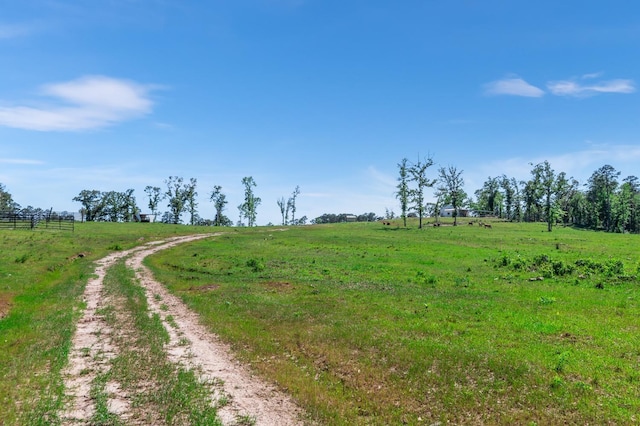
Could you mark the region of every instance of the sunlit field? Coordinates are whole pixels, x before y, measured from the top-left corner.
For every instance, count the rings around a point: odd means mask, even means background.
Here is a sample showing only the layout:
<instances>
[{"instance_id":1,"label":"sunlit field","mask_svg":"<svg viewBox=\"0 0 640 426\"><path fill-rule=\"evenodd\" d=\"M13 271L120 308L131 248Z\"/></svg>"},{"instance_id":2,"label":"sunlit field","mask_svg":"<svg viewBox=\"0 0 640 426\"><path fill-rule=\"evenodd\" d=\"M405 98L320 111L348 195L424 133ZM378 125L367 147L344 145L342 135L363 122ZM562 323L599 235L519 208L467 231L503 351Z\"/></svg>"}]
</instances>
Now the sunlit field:
<instances>
[{"instance_id":1,"label":"sunlit field","mask_svg":"<svg viewBox=\"0 0 640 426\"><path fill-rule=\"evenodd\" d=\"M163 252L149 259L159 278L201 315L203 322L233 345L240 357L259 372L289 391L315 418L326 424L431 424L435 422L523 424L590 423L624 423L634 421L640 409L640 347L636 235L605 234L559 227L548 233L544 224L517 224L493 221L491 229L466 222L461 225L405 229L378 223L325 225L287 229L263 228L250 233L233 233Z\"/></svg>"},{"instance_id":2,"label":"sunlit field","mask_svg":"<svg viewBox=\"0 0 640 426\"><path fill-rule=\"evenodd\" d=\"M181 234L221 231L225 234L160 252L146 261L161 281L199 313L204 324L232 345L239 358L250 364L256 372L289 392L316 423L327 424L432 424L436 422L519 424L615 424L635 422L640 411L640 352L637 235L610 234L559 227L548 233L545 224L492 223L489 229L465 221L459 226L424 227L360 223L293 227L223 228L176 226L157 224L77 224L75 232L15 230L0 232L0 376L0 417L5 424L56 424L63 401L62 370L66 364L75 323L83 307L81 294L98 258L153 240Z\"/></svg>"}]
</instances>

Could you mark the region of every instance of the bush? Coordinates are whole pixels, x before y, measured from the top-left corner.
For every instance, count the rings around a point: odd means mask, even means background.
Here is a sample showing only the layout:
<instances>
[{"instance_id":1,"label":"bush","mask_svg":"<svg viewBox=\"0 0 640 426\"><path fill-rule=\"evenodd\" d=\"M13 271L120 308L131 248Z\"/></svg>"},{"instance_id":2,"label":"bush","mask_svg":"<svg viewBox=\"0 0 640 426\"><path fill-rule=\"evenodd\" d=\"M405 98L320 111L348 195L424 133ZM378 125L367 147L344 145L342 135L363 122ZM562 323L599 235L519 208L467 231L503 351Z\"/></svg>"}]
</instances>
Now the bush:
<instances>
[{"instance_id":1,"label":"bush","mask_svg":"<svg viewBox=\"0 0 640 426\"><path fill-rule=\"evenodd\" d=\"M260 272L264 270L265 266L263 262L254 258L252 258L246 262L246 265L251 268L253 272Z\"/></svg>"}]
</instances>

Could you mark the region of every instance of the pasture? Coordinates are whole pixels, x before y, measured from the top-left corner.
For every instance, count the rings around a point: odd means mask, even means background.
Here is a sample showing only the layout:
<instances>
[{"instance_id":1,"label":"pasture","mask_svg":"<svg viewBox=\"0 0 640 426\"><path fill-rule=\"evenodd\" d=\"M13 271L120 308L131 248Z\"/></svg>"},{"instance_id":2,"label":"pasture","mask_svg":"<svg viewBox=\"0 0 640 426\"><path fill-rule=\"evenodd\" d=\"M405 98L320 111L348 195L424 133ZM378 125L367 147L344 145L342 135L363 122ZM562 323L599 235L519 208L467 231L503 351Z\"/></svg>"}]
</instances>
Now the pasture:
<instances>
[{"instance_id":1,"label":"pasture","mask_svg":"<svg viewBox=\"0 0 640 426\"><path fill-rule=\"evenodd\" d=\"M637 236L606 234L559 227L549 234L543 224L494 223L491 229L469 225L405 229L373 223L290 228L283 232L264 228L257 232L227 235L160 253L149 259L159 278L196 310L207 325L232 344L243 360L293 394L311 414L325 424L427 424L451 422L457 424L486 424L629 423L640 410L640 352Z\"/></svg>"},{"instance_id":2,"label":"pasture","mask_svg":"<svg viewBox=\"0 0 640 426\"><path fill-rule=\"evenodd\" d=\"M153 255L147 262L161 281L199 314L204 324L231 344L238 356L260 374L288 391L319 424L432 424L437 422L509 424L634 423L640 410L640 351L637 235L608 234L564 228L545 233L545 224L492 223L492 228L464 225L403 229L393 222L389 227L376 222L295 227L227 228L225 235L180 246ZM55 424L63 393L61 371L67 361L71 336L82 305L81 294L95 261L111 251L130 248L144 241L181 234L207 232L210 228L150 224L121 224L77 223L75 232L8 231L0 233L0 376L0 416L6 423Z\"/></svg>"}]
</instances>

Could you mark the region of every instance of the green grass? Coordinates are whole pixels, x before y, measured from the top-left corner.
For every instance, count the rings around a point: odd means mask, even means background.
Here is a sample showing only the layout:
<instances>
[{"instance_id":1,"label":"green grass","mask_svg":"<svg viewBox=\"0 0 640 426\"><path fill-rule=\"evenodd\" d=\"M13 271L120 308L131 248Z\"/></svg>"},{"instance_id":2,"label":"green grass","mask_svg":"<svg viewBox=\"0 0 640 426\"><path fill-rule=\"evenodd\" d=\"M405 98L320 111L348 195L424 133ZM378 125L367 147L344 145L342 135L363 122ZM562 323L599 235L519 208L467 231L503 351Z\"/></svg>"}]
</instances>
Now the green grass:
<instances>
[{"instance_id":1,"label":"green grass","mask_svg":"<svg viewBox=\"0 0 640 426\"><path fill-rule=\"evenodd\" d=\"M84 287L94 268L93 262L115 249L127 249L148 241L184 234L210 232L210 228L148 224L76 223L75 232L61 231L0 230L0 342L0 423L11 424L49 425L59 422L57 414L62 405L63 385L60 373L66 364L72 335L82 306L81 297Z\"/></svg>"},{"instance_id":2,"label":"green grass","mask_svg":"<svg viewBox=\"0 0 640 426\"><path fill-rule=\"evenodd\" d=\"M291 393L313 418L324 424L431 424L435 422L509 424L605 423L620 424L636 422L640 406L640 361L638 236L600 233L559 227L549 234L543 224L497 223L490 229L466 225L418 230L377 224L348 224L296 227L281 233L275 228L234 228L218 238L182 245L153 256L148 262L159 278L198 312L209 328L224 337L253 368ZM66 363L75 321L79 318L82 292L96 260L115 250L124 250L151 240L219 229L155 224L77 224L75 233L10 230L0 233L0 424L58 424L63 392L61 372ZM143 315L134 325L149 335L113 360L112 370L96 379L93 390L98 406L95 423L118 423L106 410L104 385L114 376L131 392L139 379L151 381L167 376L166 388L154 394L139 392L135 407L157 407L163 422L205 423L204 392L191 373L162 364L163 335L156 317L149 317L136 285L120 266L110 273L110 285L128 299L128 313ZM149 357L150 370L134 370L142 355ZM184 411L174 407L191 400L195 408ZM155 348L142 354L134 348Z\"/></svg>"},{"instance_id":3,"label":"green grass","mask_svg":"<svg viewBox=\"0 0 640 426\"><path fill-rule=\"evenodd\" d=\"M492 230L472 226L408 229L371 224L343 224L292 228L284 233L266 227L252 232L229 234L158 253L148 260L161 280L198 312L209 327L225 338L252 367L290 392L313 417L326 424L380 424L452 422L457 423L630 423L640 411L639 373L640 349L637 237L558 228L546 233L544 224L494 223Z\"/></svg>"}]
</instances>

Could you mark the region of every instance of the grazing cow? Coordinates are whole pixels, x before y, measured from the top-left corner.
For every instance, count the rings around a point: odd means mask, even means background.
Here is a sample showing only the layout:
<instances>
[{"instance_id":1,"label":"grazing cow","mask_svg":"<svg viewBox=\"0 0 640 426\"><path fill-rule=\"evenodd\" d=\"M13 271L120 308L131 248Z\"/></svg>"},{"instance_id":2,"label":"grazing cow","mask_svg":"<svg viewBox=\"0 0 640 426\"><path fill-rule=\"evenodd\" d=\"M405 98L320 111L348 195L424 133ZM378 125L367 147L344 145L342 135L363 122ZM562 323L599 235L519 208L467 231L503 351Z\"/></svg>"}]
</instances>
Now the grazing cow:
<instances>
[{"instance_id":1,"label":"grazing cow","mask_svg":"<svg viewBox=\"0 0 640 426\"><path fill-rule=\"evenodd\" d=\"M490 228L491 230L492 226L491 224L484 224L485 229L486 228Z\"/></svg>"}]
</instances>

